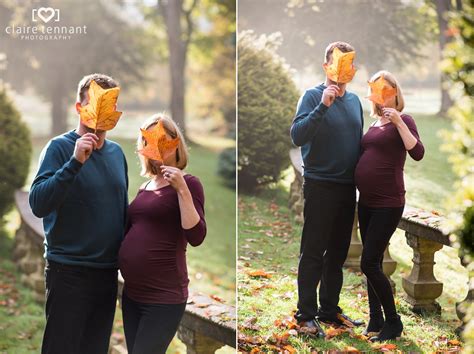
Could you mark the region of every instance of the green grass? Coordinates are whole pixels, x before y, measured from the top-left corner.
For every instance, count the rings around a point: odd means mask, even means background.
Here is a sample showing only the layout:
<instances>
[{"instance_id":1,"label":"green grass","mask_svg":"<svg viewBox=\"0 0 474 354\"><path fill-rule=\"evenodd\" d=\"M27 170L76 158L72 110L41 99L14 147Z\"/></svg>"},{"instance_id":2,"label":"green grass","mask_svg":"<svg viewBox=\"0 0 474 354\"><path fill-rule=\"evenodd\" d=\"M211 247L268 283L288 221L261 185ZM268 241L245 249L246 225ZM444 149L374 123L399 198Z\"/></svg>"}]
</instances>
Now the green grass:
<instances>
[{"instance_id":1,"label":"green grass","mask_svg":"<svg viewBox=\"0 0 474 354\"><path fill-rule=\"evenodd\" d=\"M290 317L296 309L297 295L296 279L301 227L293 221L293 216L286 206L287 202L287 192L281 189L268 190L261 196L239 196L239 249L238 272L238 301L239 331L244 334L240 348L248 352L253 347L252 342L264 341L260 348L263 352L271 350L272 337L288 333L288 328L277 328L275 321ZM428 352L433 350L434 341L445 336L449 339L455 339L454 330L460 323L457 319L454 309L454 302L462 300L467 288L460 280L463 274L467 280L466 272L457 262L453 262L451 250L444 249L438 253L442 257L437 257L436 276L440 273L447 272L442 280L445 285L444 293L438 300L443 308L442 317L430 316L423 317L412 314L402 296L401 276L409 271L409 252L404 248L397 247L403 242L403 235L397 235L392 243L391 252L393 258L399 262L397 270L393 277L398 290L396 304L405 326L405 331L401 341L393 341L401 351ZM339 304L350 317L368 320L368 301L362 274L344 269L344 283ZM343 350L351 345L361 351L375 351L370 342L344 334L328 340L318 340L302 336L289 335L288 343L299 352L309 352L313 350ZM251 270L261 270L270 274L271 278L255 277L248 274ZM360 334L364 328L355 329L355 334ZM449 278L455 273L459 273L455 278Z\"/></svg>"},{"instance_id":2,"label":"green grass","mask_svg":"<svg viewBox=\"0 0 474 354\"><path fill-rule=\"evenodd\" d=\"M17 271L16 266L10 259L13 244L13 240L6 230L0 230L0 341L0 353L16 354L25 353L36 353L40 352L42 335L44 326L44 318L43 307L35 301L33 291L26 287L20 284L20 275Z\"/></svg>"}]
</instances>

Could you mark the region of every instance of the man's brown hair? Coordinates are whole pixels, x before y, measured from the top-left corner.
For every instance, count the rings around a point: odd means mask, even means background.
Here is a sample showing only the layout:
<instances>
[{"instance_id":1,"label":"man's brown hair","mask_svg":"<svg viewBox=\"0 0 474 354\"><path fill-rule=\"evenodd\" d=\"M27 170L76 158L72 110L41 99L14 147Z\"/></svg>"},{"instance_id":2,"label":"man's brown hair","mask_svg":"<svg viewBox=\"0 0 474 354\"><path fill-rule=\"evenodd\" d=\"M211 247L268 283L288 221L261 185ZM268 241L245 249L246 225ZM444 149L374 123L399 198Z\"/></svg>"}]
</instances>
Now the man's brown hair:
<instances>
[{"instance_id":1,"label":"man's brown hair","mask_svg":"<svg viewBox=\"0 0 474 354\"><path fill-rule=\"evenodd\" d=\"M344 53L353 51L355 50L353 46L345 42L339 41L335 41L337 42L333 42L328 45L325 51L325 63L329 63L331 61L332 55L333 52L336 47Z\"/></svg>"},{"instance_id":2,"label":"man's brown hair","mask_svg":"<svg viewBox=\"0 0 474 354\"><path fill-rule=\"evenodd\" d=\"M104 74L98 73L88 75L84 76L80 81L78 85L77 96L77 102L80 102L82 104L87 96L86 95L89 89L91 81L94 80L101 88L106 89L113 88L119 86L118 82L111 77Z\"/></svg>"}]
</instances>

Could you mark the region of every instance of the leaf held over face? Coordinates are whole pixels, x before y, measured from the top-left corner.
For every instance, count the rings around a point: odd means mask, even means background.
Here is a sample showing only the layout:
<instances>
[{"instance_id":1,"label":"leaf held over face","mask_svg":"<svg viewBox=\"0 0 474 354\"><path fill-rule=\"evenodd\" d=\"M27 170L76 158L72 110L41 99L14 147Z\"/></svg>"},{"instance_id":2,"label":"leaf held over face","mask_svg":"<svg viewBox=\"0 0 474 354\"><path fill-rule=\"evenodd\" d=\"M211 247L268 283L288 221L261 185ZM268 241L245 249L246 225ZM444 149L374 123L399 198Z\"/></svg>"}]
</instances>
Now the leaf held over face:
<instances>
[{"instance_id":1,"label":"leaf held over face","mask_svg":"<svg viewBox=\"0 0 474 354\"><path fill-rule=\"evenodd\" d=\"M392 86L384 77L382 74L379 78L372 82L369 82L369 85L371 94L367 98L372 101L376 103L381 105L385 105L387 101L397 95L397 89Z\"/></svg>"},{"instance_id":2,"label":"leaf held over face","mask_svg":"<svg viewBox=\"0 0 474 354\"><path fill-rule=\"evenodd\" d=\"M79 110L81 121L84 125L91 129L98 130L110 130L114 128L122 114L122 112L116 111L116 104L120 92L120 88L116 87L108 89L104 89L93 80L92 80L88 91L89 99L89 103L81 107Z\"/></svg>"},{"instance_id":3,"label":"leaf held over face","mask_svg":"<svg viewBox=\"0 0 474 354\"><path fill-rule=\"evenodd\" d=\"M332 56L332 64L325 66L325 70L327 75L329 79L337 83L346 83L350 82L353 78L355 74L356 70L353 65L353 61L355 56L355 51L343 53L339 48L335 47Z\"/></svg>"},{"instance_id":4,"label":"leaf held over face","mask_svg":"<svg viewBox=\"0 0 474 354\"><path fill-rule=\"evenodd\" d=\"M138 151L144 156L153 160L163 161L169 153L174 151L178 146L180 141L179 137L168 139L166 131L161 120L157 124L147 130L141 128L141 134L145 141L144 148Z\"/></svg>"}]
</instances>

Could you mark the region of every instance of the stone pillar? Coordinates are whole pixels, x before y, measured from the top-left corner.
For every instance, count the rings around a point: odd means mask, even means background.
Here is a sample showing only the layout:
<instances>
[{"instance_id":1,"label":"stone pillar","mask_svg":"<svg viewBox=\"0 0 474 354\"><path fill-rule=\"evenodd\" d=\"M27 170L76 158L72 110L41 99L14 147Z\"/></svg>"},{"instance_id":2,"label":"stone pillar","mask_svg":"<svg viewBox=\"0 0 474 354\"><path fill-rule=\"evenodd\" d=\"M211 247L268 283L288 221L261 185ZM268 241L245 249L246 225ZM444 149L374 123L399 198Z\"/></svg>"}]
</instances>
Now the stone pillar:
<instances>
[{"instance_id":1,"label":"stone pillar","mask_svg":"<svg viewBox=\"0 0 474 354\"><path fill-rule=\"evenodd\" d=\"M421 314L426 312L440 314L441 312L441 307L435 300L442 294L443 284L436 280L433 273L434 261L434 256L435 252L441 249L443 245L439 243L418 237L406 231L406 237L408 245L413 249L413 267L409 276L402 279L402 284L407 296L407 301L411 306L412 311L418 314Z\"/></svg>"},{"instance_id":2,"label":"stone pillar","mask_svg":"<svg viewBox=\"0 0 474 354\"><path fill-rule=\"evenodd\" d=\"M474 270L472 265L470 265L462 255L460 255L461 263L464 267L468 269L468 292L464 300L456 303L456 313L458 317L462 322L462 325L456 329L456 332L459 336L463 332L466 324L465 316L469 308L472 304L474 300L474 280L472 277Z\"/></svg>"},{"instance_id":3,"label":"stone pillar","mask_svg":"<svg viewBox=\"0 0 474 354\"><path fill-rule=\"evenodd\" d=\"M290 193L289 206L295 216L295 220L298 224L303 222L303 212L304 200L302 190L302 180L301 172L294 168L295 177L290 187Z\"/></svg>"},{"instance_id":4,"label":"stone pillar","mask_svg":"<svg viewBox=\"0 0 474 354\"><path fill-rule=\"evenodd\" d=\"M343 266L361 272L360 265L360 259L362 252L362 244L359 237L358 232L358 220L357 209L356 211L352 231L350 249L349 247L348 255Z\"/></svg>"},{"instance_id":5,"label":"stone pillar","mask_svg":"<svg viewBox=\"0 0 474 354\"><path fill-rule=\"evenodd\" d=\"M389 253L389 248L390 244L388 244L386 249L384 253L383 264L383 271L384 273L387 277L388 278L392 288L393 293L396 294L396 286L395 282L391 279L391 275L396 271L397 266L397 262L391 258L390 251Z\"/></svg>"},{"instance_id":6,"label":"stone pillar","mask_svg":"<svg viewBox=\"0 0 474 354\"><path fill-rule=\"evenodd\" d=\"M188 328L181 325L178 331L178 338L186 345L187 349L187 354L211 354L223 346L223 344L209 337L200 334L193 331Z\"/></svg>"}]
</instances>

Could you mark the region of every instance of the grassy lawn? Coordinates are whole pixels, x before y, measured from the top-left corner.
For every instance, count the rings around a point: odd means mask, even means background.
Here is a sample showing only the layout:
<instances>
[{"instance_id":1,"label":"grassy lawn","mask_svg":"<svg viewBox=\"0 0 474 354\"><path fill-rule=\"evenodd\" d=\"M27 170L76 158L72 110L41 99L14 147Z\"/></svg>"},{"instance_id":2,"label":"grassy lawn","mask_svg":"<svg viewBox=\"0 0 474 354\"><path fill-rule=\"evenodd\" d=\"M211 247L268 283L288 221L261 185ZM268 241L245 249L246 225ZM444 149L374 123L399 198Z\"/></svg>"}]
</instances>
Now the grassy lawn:
<instances>
[{"instance_id":1,"label":"grassy lawn","mask_svg":"<svg viewBox=\"0 0 474 354\"><path fill-rule=\"evenodd\" d=\"M364 328L355 329L352 333L339 334L330 339L318 340L298 335L293 328L292 314L296 311L297 293L296 277L301 231L301 225L294 223L292 214L288 209L288 187L294 176L292 169L288 169L279 185L271 187L256 196L239 196L238 301L239 310L240 350L245 351L286 351L309 352L316 350L342 350L377 351L382 350L360 336ZM402 231L398 229L391 241L390 251L393 259L398 262L397 271L392 276L397 288L396 304L406 327L401 341L390 342L403 352L428 352L456 350L455 328L460 324L455 313L455 302L463 300L467 292L467 271L460 264L456 250L446 247L436 253L434 272L436 278L444 284L443 294L437 300L442 307L442 317L430 316L423 317L412 314L403 298L402 276L410 274L413 252L406 242ZM454 175L447 160L447 155L439 150L442 141L436 133L441 129L450 129L450 122L433 116L419 114L414 117L426 151L422 162L415 162L408 157L405 172L407 204L428 210L446 211L444 201L453 190ZM342 307L349 316L368 320L368 309L367 294L361 273L344 270L344 282L340 303ZM366 113L366 130L372 121Z\"/></svg>"},{"instance_id":2,"label":"grassy lawn","mask_svg":"<svg viewBox=\"0 0 474 354\"><path fill-rule=\"evenodd\" d=\"M210 144L211 148L195 145L190 146L190 163L188 172L199 177L204 186L206 198L206 217L208 225L208 233L205 242L197 248L188 247L188 259L190 283L191 290L221 297L229 304L235 304L235 191L225 188L216 174L218 151L215 144ZM8 214L6 227L1 231L0 242L0 353L39 353L44 325L43 305L34 301L32 291L21 284L15 265L11 260L14 233L19 225L19 218L16 212ZM145 180L139 176L139 164L135 152L134 140L128 139L116 139L122 146L127 157L130 183L129 192L130 202L134 198L139 187ZM47 140L35 139L33 143L34 151L28 180L26 186L30 185L36 171L38 157ZM124 342L120 307L117 307L112 342ZM167 353L185 353L185 346L179 341L174 339ZM220 352L232 352L231 348L224 348Z\"/></svg>"},{"instance_id":3,"label":"grassy lawn","mask_svg":"<svg viewBox=\"0 0 474 354\"><path fill-rule=\"evenodd\" d=\"M376 347L360 336L363 328L355 329L353 333L344 333L327 340L318 340L298 335L292 329L292 315L296 309L297 295L296 277L301 227L293 222L293 217L286 206L287 196L286 191L280 189L270 190L260 196L239 196L239 245L238 278L239 345L241 350L249 352L255 347L264 352L281 350L286 346L287 352L310 352L314 350L348 350L352 347L360 351L375 351ZM448 340L456 340L454 330L460 324L454 310L454 303L463 299L467 290L463 283L461 274L465 275L465 271L458 262L454 262L450 250L444 249L438 253L435 275L446 285L442 296L438 299L443 309L442 316L421 317L413 314L402 297L401 277L409 271L410 257L406 248L398 248L398 240L391 247L392 257L399 263L396 274L392 277L398 290L397 307L405 326L404 334L401 340L390 342L403 352L433 352L438 344L439 350L453 349L453 345L448 344ZM341 295L340 305L350 317L368 320L368 309L367 294L361 273L344 270L344 283ZM397 235L396 239L403 239L403 235ZM443 279L438 274L445 273Z\"/></svg>"}]
</instances>

